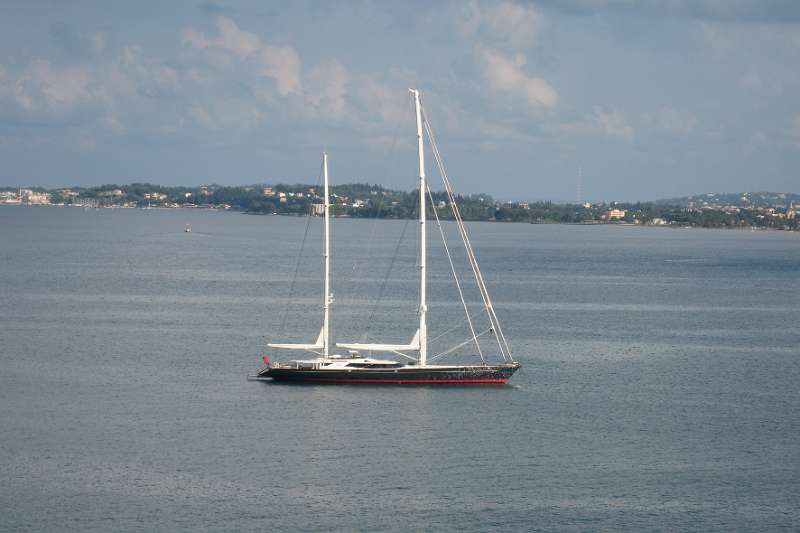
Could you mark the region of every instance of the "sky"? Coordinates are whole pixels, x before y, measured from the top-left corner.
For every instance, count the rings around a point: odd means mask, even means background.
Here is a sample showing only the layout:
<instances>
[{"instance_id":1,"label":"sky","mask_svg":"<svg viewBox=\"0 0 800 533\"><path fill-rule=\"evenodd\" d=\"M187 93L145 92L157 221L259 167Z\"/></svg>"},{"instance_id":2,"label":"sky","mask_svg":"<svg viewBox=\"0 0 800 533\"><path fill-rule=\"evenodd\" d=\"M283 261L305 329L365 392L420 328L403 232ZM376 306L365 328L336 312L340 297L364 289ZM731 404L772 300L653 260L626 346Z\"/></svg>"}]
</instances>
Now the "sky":
<instances>
[{"instance_id":1,"label":"sky","mask_svg":"<svg viewBox=\"0 0 800 533\"><path fill-rule=\"evenodd\" d=\"M539 2L440 1L266 2L262 1L64 2L6 0L0 4L0 185L83 186L144 181L166 185L316 183L323 149L329 153L332 183L368 182L409 190L415 187L416 164L414 116L407 88L418 87L448 173L459 193L484 192L503 200L608 201L650 200L710 192L800 192L800 2L789 0L543 0ZM441 188L429 156L428 172L434 189Z\"/></svg>"}]
</instances>

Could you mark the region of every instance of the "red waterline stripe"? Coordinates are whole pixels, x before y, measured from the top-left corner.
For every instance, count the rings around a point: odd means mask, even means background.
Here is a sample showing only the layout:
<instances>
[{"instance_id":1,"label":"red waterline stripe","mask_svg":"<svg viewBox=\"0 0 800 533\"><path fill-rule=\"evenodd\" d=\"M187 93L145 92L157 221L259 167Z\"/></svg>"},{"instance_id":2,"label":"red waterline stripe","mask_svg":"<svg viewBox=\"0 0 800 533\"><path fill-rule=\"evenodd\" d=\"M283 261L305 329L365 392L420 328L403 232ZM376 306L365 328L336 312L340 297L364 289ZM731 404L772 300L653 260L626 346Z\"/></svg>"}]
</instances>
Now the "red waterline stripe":
<instances>
[{"instance_id":1,"label":"red waterline stripe","mask_svg":"<svg viewBox=\"0 0 800 533\"><path fill-rule=\"evenodd\" d=\"M306 381L329 382L364 383L388 383L392 384L413 383L465 383L469 384L486 383L506 383L507 379L498 378L484 379L468 379L460 380L456 379L438 380L393 380L371 379L356 379L350 378L346 379L326 378L304 378L296 380L285 380L288 381Z\"/></svg>"}]
</instances>

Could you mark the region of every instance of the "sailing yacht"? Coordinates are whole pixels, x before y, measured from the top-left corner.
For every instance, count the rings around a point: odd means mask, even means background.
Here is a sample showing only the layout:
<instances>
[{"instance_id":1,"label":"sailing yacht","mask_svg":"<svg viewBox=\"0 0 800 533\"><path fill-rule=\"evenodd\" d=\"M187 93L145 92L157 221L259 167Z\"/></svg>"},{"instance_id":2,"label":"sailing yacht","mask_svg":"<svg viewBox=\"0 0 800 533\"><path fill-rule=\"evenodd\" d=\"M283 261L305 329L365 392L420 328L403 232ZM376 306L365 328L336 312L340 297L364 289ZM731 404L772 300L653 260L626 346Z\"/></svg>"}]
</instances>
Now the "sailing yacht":
<instances>
[{"instance_id":1,"label":"sailing yacht","mask_svg":"<svg viewBox=\"0 0 800 533\"><path fill-rule=\"evenodd\" d=\"M429 127L424 123L419 90L410 89L415 106L419 175L419 219L420 227L418 328L409 344L373 343L337 343L336 347L348 350L348 355L332 354L329 333L330 308L333 299L330 284L330 211L327 154L323 154L324 202L324 229L323 233L324 285L322 326L317 340L312 344L268 343L269 347L277 349L300 350L316 354L314 358L270 362L269 358L264 357L265 366L249 378L253 380L266 380L300 382L395 384L505 384L521 365L512 358L490 299L451 189ZM434 364L433 359L451 352L451 349L429 359L427 328L427 264L426 219L427 199L430 195L426 180L423 130L427 130L453 211L483 302L491 327L480 335L475 332L469 313L466 314L473 337L455 348L474 341L481 358L482 364ZM490 333L496 338L503 361L497 364L487 364L477 338L484 333ZM361 352L395 354L403 357L406 361L400 361L362 356ZM467 307L459 284L459 292L466 312ZM447 251L452 269L452 260Z\"/></svg>"}]
</instances>

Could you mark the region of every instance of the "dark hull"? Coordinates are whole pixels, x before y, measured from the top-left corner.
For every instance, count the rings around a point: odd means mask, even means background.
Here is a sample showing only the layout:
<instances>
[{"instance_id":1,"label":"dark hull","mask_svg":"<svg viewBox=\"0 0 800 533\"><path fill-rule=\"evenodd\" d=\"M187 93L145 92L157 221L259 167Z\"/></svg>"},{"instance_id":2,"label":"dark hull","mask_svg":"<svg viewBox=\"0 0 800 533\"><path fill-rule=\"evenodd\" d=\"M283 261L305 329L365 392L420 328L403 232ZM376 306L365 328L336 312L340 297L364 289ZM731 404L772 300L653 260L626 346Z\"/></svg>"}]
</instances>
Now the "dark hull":
<instances>
[{"instance_id":1,"label":"dark hull","mask_svg":"<svg viewBox=\"0 0 800 533\"><path fill-rule=\"evenodd\" d=\"M518 363L511 364L480 366L456 366L437 368L414 368L382 369L320 370L289 368L265 368L252 378L259 379L271 379L275 381L290 382L389 384L505 384L519 367Z\"/></svg>"}]
</instances>

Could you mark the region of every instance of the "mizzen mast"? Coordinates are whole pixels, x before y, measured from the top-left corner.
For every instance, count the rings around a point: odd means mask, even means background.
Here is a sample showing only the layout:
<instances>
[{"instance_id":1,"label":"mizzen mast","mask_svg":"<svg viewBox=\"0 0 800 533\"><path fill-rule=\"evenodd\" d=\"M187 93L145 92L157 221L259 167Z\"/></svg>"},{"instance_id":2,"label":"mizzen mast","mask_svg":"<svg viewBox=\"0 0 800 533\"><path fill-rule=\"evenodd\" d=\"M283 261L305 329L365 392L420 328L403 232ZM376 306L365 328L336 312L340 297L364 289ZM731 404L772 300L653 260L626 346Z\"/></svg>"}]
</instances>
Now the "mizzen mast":
<instances>
[{"instance_id":1,"label":"mizzen mast","mask_svg":"<svg viewBox=\"0 0 800 533\"><path fill-rule=\"evenodd\" d=\"M330 306L333 300L330 288L330 224L329 219L330 213L328 167L327 161L329 156L323 151L324 202L324 234L323 257L324 268L323 323L316 341L312 344L308 343L268 343L268 347L293 350L303 350L318 353L318 350L322 350L322 358L327 359L330 353L329 322Z\"/></svg>"},{"instance_id":2,"label":"mizzen mast","mask_svg":"<svg viewBox=\"0 0 800 533\"><path fill-rule=\"evenodd\" d=\"M322 358L328 358L330 345L329 334L329 314L332 297L330 289L330 225L329 216L330 204L328 170L328 154L323 152L324 205L324 247L323 251L324 263L324 284L323 307L323 328L322 333L323 349Z\"/></svg>"}]
</instances>

